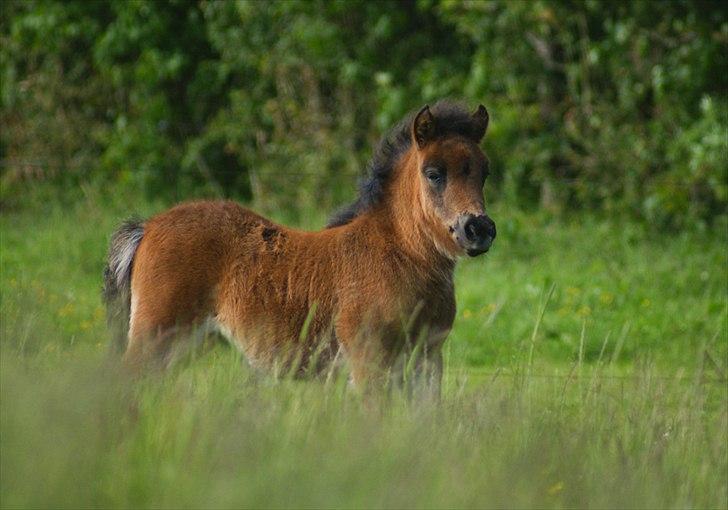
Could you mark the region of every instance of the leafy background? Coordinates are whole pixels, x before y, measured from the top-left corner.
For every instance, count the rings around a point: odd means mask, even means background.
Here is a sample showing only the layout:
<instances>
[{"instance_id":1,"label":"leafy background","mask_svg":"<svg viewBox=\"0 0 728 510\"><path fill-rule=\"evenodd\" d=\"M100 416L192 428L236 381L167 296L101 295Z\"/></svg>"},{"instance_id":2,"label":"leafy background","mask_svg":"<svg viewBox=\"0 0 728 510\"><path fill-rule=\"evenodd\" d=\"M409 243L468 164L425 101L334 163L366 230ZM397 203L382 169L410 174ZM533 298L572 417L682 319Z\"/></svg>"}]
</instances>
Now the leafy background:
<instances>
[{"instance_id":1,"label":"leafy background","mask_svg":"<svg viewBox=\"0 0 728 510\"><path fill-rule=\"evenodd\" d=\"M0 36L2 89L0 151L3 207L12 207L26 184L44 180L67 190L88 184L129 188L149 196L179 199L192 195L229 196L254 202L259 209L297 216L310 207L331 208L348 199L377 138L408 111L446 96L487 105L492 116L491 129L485 144L494 168L489 196L526 209L540 208L555 214L581 209L643 219L667 228L709 224L727 211L728 7L714 1L625 2L569 1L306 1L274 2L157 1L63 2L9 0L3 3Z\"/></svg>"}]
</instances>

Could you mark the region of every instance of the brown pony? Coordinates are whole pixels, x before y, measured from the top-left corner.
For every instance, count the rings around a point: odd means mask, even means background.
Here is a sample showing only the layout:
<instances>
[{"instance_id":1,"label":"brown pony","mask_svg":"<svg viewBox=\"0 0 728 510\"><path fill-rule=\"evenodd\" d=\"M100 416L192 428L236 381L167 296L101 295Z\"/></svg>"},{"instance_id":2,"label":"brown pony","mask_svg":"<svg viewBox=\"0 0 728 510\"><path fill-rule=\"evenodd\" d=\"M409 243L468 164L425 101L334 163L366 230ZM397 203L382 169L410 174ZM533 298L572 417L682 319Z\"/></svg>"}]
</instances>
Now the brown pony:
<instances>
[{"instance_id":1,"label":"brown pony","mask_svg":"<svg viewBox=\"0 0 728 510\"><path fill-rule=\"evenodd\" d=\"M453 281L454 264L459 255L475 256L487 251L496 235L495 224L484 211L483 186L488 173L488 161L478 145L487 130L489 115L481 104L472 115L458 104L442 102L408 117L380 142L356 202L334 216L325 230L309 233L280 226L230 201L200 201L184 203L148 220L126 222L112 237L105 275L105 297L111 322L118 324L116 343L128 366L166 365L185 337L195 330L214 328L240 349L254 367L284 367L297 373L318 372L340 358L347 360L353 384L361 387L401 379L402 359L412 370L413 380L422 380L438 394L442 370L442 346L452 326L456 311Z\"/></svg>"}]
</instances>

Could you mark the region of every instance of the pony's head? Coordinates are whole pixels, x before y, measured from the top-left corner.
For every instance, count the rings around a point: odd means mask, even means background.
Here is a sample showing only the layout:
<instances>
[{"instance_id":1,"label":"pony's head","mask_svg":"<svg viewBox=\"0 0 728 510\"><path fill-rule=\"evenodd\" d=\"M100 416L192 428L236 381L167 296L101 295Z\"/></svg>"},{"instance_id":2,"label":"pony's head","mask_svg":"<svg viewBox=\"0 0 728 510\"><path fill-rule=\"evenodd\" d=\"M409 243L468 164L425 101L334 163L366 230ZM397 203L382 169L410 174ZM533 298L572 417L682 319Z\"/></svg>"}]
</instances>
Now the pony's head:
<instances>
[{"instance_id":1,"label":"pony's head","mask_svg":"<svg viewBox=\"0 0 728 510\"><path fill-rule=\"evenodd\" d=\"M419 191L421 212L428 230L440 250L453 257L464 254L475 256L487 252L496 236L495 222L485 214L483 189L489 170L488 160L479 145L488 128L489 116L485 107L481 105L470 115L438 109L437 104L433 111L426 105L414 118L411 125L412 147L414 151L415 171Z\"/></svg>"}]
</instances>

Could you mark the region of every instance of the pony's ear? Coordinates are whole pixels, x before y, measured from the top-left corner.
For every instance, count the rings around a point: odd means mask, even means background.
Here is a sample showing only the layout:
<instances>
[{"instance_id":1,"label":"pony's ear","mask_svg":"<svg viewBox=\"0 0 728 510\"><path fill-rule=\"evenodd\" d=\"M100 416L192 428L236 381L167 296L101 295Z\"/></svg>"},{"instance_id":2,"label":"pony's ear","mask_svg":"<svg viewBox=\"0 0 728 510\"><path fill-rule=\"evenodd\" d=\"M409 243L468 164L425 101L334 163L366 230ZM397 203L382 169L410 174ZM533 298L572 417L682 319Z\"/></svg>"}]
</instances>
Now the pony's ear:
<instances>
[{"instance_id":1,"label":"pony's ear","mask_svg":"<svg viewBox=\"0 0 728 510\"><path fill-rule=\"evenodd\" d=\"M473 137L476 142L480 142L485 134L486 133L489 121L489 115L486 108L482 104L478 106L476 111L472 114L471 118L473 129Z\"/></svg>"},{"instance_id":2,"label":"pony's ear","mask_svg":"<svg viewBox=\"0 0 728 510\"><path fill-rule=\"evenodd\" d=\"M412 128L412 135L419 148L422 148L434 139L435 135L435 121L434 117L430 111L429 106L426 105L415 117Z\"/></svg>"}]
</instances>

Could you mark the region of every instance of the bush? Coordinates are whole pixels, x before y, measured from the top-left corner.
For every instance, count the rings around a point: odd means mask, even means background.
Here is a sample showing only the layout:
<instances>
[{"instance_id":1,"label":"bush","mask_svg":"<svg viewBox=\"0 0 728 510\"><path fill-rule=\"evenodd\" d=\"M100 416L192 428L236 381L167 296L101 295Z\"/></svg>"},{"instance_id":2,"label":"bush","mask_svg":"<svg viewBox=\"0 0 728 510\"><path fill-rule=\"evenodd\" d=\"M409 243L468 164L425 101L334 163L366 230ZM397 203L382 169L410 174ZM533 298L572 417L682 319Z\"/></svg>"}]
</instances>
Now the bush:
<instances>
[{"instance_id":1,"label":"bush","mask_svg":"<svg viewBox=\"0 0 728 510\"><path fill-rule=\"evenodd\" d=\"M496 195L517 205L550 209L583 208L634 215L670 226L714 218L726 212L726 165L728 9L714 2L463 2L426 0L402 2L283 2L133 1L86 2L81 0L61 3L42 1L4 1L0 30L3 80L0 149L4 202L17 181L43 178L64 186L99 180L110 185L135 185L150 194L181 198L193 193L253 199L263 210L331 207L348 198L376 139L408 110L447 96L488 105L493 122L485 144L493 163Z\"/></svg>"}]
</instances>

